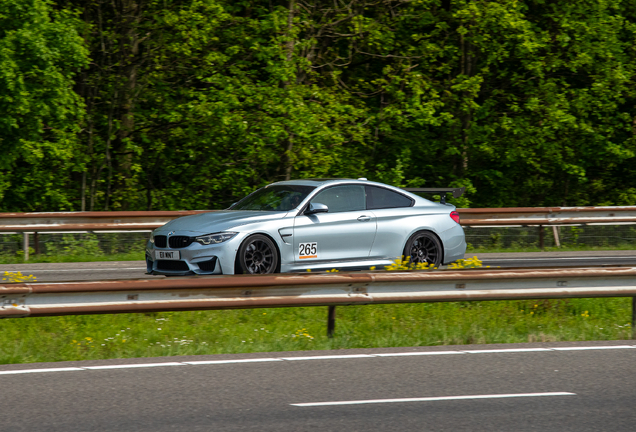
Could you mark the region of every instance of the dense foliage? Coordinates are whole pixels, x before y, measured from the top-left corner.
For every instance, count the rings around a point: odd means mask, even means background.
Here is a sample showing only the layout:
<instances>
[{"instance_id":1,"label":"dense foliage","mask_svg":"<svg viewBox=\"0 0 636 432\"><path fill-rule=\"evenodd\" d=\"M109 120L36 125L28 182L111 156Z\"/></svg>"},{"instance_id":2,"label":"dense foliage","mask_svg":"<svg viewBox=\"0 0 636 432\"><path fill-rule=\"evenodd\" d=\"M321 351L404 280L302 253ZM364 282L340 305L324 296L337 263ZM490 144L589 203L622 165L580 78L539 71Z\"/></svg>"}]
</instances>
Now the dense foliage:
<instances>
[{"instance_id":1,"label":"dense foliage","mask_svg":"<svg viewBox=\"0 0 636 432\"><path fill-rule=\"evenodd\" d=\"M463 206L636 205L636 9L636 0L575 0L563 2L540 0L114 0L4 0L0 4L0 211L195 209L226 207L254 188L281 179L311 177L365 177L401 186L468 186L468 194L456 203Z\"/></svg>"}]
</instances>

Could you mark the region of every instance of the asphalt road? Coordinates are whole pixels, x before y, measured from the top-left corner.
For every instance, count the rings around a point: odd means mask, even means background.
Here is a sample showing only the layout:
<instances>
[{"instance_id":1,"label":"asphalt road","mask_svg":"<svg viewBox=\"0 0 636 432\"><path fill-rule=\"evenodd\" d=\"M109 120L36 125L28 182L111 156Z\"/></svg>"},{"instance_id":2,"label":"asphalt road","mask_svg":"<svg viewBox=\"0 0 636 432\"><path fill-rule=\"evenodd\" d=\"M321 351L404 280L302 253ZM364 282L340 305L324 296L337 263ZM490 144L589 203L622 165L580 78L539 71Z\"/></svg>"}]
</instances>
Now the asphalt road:
<instances>
[{"instance_id":1,"label":"asphalt road","mask_svg":"<svg viewBox=\"0 0 636 432\"><path fill-rule=\"evenodd\" d=\"M25 275L34 274L39 282L47 282L79 280L135 279L140 278L163 278L163 276L150 276L145 274L146 269L144 261L125 261L121 262L54 263L0 265L0 272L11 271L20 271ZM636 251L598 251L584 252L517 253L481 254L466 254L467 258L476 255L482 260L484 266L507 268L520 267L550 267L561 266L578 267L601 266L636 266Z\"/></svg>"},{"instance_id":2,"label":"asphalt road","mask_svg":"<svg viewBox=\"0 0 636 432\"><path fill-rule=\"evenodd\" d=\"M439 347L202 356L0 366L0 430L6 432L153 431L376 431L595 431L632 432L636 423L634 379L636 375L636 346L634 341L454 346Z\"/></svg>"},{"instance_id":3,"label":"asphalt road","mask_svg":"<svg viewBox=\"0 0 636 432\"><path fill-rule=\"evenodd\" d=\"M45 263L23 264L6 264L0 265L0 274L6 271L15 272L19 271L24 275L34 275L38 282L74 281L91 280L107 280L122 279L126 280L133 279L164 278L164 276L157 276L145 275L146 267L144 261L119 261L115 262L94 262L72 263Z\"/></svg>"},{"instance_id":4,"label":"asphalt road","mask_svg":"<svg viewBox=\"0 0 636 432\"><path fill-rule=\"evenodd\" d=\"M483 265L506 268L519 267L527 268L536 267L546 268L547 267L579 267L602 266L632 266L636 265L636 251L588 251L566 252L543 252L521 253L502 253L466 254L466 258L476 255L483 261Z\"/></svg>"}]
</instances>

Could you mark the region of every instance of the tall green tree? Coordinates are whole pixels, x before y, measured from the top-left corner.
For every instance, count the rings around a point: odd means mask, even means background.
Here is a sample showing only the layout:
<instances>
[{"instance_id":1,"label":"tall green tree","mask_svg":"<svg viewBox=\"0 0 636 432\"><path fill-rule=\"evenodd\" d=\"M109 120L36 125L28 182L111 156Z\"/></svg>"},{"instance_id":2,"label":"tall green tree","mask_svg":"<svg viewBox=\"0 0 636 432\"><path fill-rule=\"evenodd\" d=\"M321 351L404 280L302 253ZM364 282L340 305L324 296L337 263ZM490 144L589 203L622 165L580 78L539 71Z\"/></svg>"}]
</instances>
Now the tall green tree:
<instances>
[{"instance_id":1,"label":"tall green tree","mask_svg":"<svg viewBox=\"0 0 636 432\"><path fill-rule=\"evenodd\" d=\"M11 0L2 4L7 37L1 39L0 77L7 116L0 114L0 144L6 148L0 188L5 191L2 210L81 210L222 208L265 183L299 177L365 177L401 186L467 186L469 193L456 204L478 206L636 204L635 136L636 0L575 0L563 3L534 0L153 0L58 0L55 4L30 0ZM27 50L19 47L30 39L42 41ZM92 60L86 67L86 48Z\"/></svg>"},{"instance_id":2,"label":"tall green tree","mask_svg":"<svg viewBox=\"0 0 636 432\"><path fill-rule=\"evenodd\" d=\"M77 19L68 11L55 11L50 2L41 0L5 0L0 3L0 199L3 203L4 210L25 210L37 208L64 209L72 206L72 197L60 192L74 171L80 169L74 160L79 152L76 136L83 113L83 102L73 90L74 76L88 61L88 51L77 31Z\"/></svg>"}]
</instances>

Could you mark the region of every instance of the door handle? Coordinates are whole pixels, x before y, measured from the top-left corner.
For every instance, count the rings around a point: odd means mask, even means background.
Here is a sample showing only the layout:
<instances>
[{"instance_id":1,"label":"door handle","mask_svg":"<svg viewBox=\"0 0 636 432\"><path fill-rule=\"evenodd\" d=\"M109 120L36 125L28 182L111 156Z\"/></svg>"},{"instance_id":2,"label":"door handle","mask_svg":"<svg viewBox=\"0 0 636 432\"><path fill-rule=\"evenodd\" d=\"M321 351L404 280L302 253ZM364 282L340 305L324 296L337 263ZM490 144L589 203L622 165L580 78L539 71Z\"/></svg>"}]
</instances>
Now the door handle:
<instances>
[{"instance_id":1,"label":"door handle","mask_svg":"<svg viewBox=\"0 0 636 432\"><path fill-rule=\"evenodd\" d=\"M364 215L359 217L358 216L357 220L363 222L370 221L372 217Z\"/></svg>"}]
</instances>

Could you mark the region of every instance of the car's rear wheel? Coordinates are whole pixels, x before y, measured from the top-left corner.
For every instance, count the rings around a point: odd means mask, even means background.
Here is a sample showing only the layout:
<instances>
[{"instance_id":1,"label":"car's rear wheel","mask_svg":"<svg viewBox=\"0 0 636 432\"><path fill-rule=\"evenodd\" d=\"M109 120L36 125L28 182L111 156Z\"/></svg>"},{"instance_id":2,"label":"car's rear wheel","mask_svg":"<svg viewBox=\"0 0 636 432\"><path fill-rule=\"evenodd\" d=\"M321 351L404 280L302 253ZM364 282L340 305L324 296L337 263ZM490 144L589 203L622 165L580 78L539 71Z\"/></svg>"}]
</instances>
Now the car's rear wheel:
<instances>
[{"instance_id":1,"label":"car's rear wheel","mask_svg":"<svg viewBox=\"0 0 636 432\"><path fill-rule=\"evenodd\" d=\"M273 241L266 236L257 234L249 237L244 241L239 249L237 259L240 272L244 274L264 274L276 272L278 267L278 255L276 247Z\"/></svg>"},{"instance_id":2,"label":"car's rear wheel","mask_svg":"<svg viewBox=\"0 0 636 432\"><path fill-rule=\"evenodd\" d=\"M422 263L426 262L437 267L442 263L442 249L440 241L435 235L428 231L420 231L411 236L411 237L407 242L404 251L404 259L410 259L410 262L417 263Z\"/></svg>"}]
</instances>

